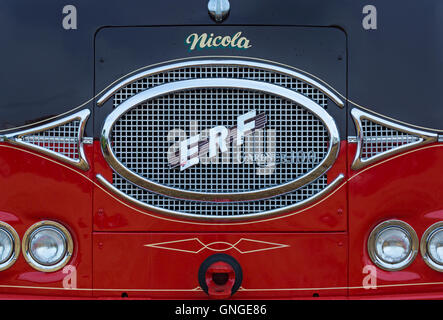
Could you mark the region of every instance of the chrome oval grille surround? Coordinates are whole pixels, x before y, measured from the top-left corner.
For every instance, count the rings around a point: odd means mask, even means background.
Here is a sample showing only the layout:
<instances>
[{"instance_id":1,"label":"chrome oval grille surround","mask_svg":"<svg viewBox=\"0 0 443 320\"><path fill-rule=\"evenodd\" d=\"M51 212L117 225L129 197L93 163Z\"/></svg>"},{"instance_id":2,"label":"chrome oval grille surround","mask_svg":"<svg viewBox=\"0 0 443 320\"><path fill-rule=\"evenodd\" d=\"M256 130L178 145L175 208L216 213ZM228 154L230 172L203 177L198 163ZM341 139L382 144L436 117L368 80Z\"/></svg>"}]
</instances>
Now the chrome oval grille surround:
<instances>
[{"instance_id":1,"label":"chrome oval grille surround","mask_svg":"<svg viewBox=\"0 0 443 320\"><path fill-rule=\"evenodd\" d=\"M358 142L357 151L351 167L354 170L358 170L377 161L410 149L416 147L438 141L438 135L434 133L415 129L402 125L398 124L355 108L350 111L357 129L358 137Z\"/></svg>"},{"instance_id":2,"label":"chrome oval grille surround","mask_svg":"<svg viewBox=\"0 0 443 320\"><path fill-rule=\"evenodd\" d=\"M327 156L329 136L328 131L320 119L303 107L297 105L290 101L265 93L241 89L226 89L199 89L173 93L153 99L129 110L113 125L111 142L115 155L124 166L139 175L156 182L174 188L208 193L221 192L239 192L267 188L291 181L313 170ZM255 109L259 113L265 113L268 119L266 127L245 137L244 148L234 148L223 154L223 158L211 163L204 157L205 162L182 171L169 167L166 155L173 142L167 140L168 132L174 128L180 128L179 139L184 140L185 134L192 135L219 125L229 127L233 125L233 120L251 109ZM277 165L271 163L277 159L266 159L270 144L275 145L275 151L291 155L290 159ZM246 155L261 154L263 156L255 161Z\"/></svg>"},{"instance_id":3,"label":"chrome oval grille surround","mask_svg":"<svg viewBox=\"0 0 443 320\"><path fill-rule=\"evenodd\" d=\"M258 217L294 210L299 204L304 205L323 195L334 187L344 178L341 174L328 186L326 174L289 193L258 200L222 202L183 200L155 193L136 185L114 172L112 184L105 181L101 175L97 176L100 182L128 200L139 205L146 204L146 209L156 212L194 218L224 219ZM304 81L280 72L272 72L270 64L264 69L240 65L242 61L236 61L235 65L230 66L217 64L183 67L172 70L166 66L166 72L145 73L146 77L133 76L134 80L123 85L117 84L98 101L99 106L112 95L114 108L120 106L123 102L139 93L163 84L190 79L207 79L220 78L247 79L275 84L299 92L326 109L331 95ZM112 139L124 133L128 135L129 129L135 127L130 123L135 119L155 123L153 117L159 120L163 116L164 122L168 122L175 111L167 107L173 97L164 97L162 102L154 105L149 101L139 108L134 108L121 117L122 123L114 126ZM318 139L318 150L320 154L327 150L328 132L321 121L300 106L291 105L299 111L294 113L295 120L290 120L291 116L289 110L284 119L275 117L274 122L305 121L304 126L297 123L298 129L290 129L285 134L303 131L306 136L312 135ZM208 183L199 186L195 182L195 173L189 172L180 177L171 177L164 160L156 163L163 174L156 174L157 181L179 188L185 188L200 191L207 191L212 184ZM230 126L234 117L235 108L226 103L225 111L231 111L231 116L215 116L205 124L206 129L217 125ZM246 178L239 185L225 184L217 184L213 190L224 192L235 192L249 189ZM293 177L310 171L313 165L305 165L286 172L286 182ZM266 187L278 184L278 178L265 176L264 180L254 180L253 186ZM129 166L147 176L150 169L135 159ZM223 167L205 171L207 175L218 173L228 182L229 174L223 172ZM232 94L232 90L211 88L210 95ZM117 151L121 158L131 147ZM338 99L331 99L340 107L344 104ZM189 126L184 128L184 132L192 132L193 128ZM270 97L263 97L263 93L256 99L273 99ZM239 89L235 94L246 94ZM284 102L282 106L289 107L290 103ZM232 174L234 169L225 167ZM183 101L187 98L182 96Z\"/></svg>"}]
</instances>

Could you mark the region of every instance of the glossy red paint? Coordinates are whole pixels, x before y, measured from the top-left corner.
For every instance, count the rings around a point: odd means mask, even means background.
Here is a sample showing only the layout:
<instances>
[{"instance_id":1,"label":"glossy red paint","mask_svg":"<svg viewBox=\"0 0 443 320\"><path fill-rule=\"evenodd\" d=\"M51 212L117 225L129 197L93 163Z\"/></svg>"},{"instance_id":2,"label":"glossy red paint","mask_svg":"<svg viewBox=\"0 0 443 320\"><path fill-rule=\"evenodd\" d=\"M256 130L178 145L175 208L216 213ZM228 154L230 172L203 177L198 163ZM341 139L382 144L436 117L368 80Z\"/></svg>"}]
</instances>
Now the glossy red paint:
<instances>
[{"instance_id":1,"label":"glossy red paint","mask_svg":"<svg viewBox=\"0 0 443 320\"><path fill-rule=\"evenodd\" d=\"M377 289L363 289L364 267L372 264L366 251L366 241L372 228L382 221L395 218L409 223L420 237L430 225L443 219L443 144L434 144L397 155L356 172L349 168L357 146L342 141L340 156L328 175L331 180L340 173L349 173L344 183L318 203L302 208L298 214L283 217L276 217L265 222L230 224L203 224L162 217L145 211L123 201L104 190L94 176L99 173L110 179L110 171L102 156L97 142L84 147L91 169L85 172L39 154L5 144L0 144L0 218L14 227L21 238L31 224L44 219L55 220L65 225L74 236L74 255L69 264L77 268L77 289L63 289L63 280L67 275L62 270L52 273L42 273L31 268L21 255L12 267L0 273L0 298L53 297L61 298L70 297L119 298L125 291L130 298L208 298L198 286L197 273L200 265L208 256L216 252L224 252L233 256L242 265L244 277L241 289L232 298L309 298L316 294L323 298L442 298L443 274L429 268L418 254L414 262L403 271L389 272L377 269Z\"/></svg>"},{"instance_id":2,"label":"glossy red paint","mask_svg":"<svg viewBox=\"0 0 443 320\"><path fill-rule=\"evenodd\" d=\"M74 253L69 263L77 269L77 288L92 288L92 250L91 246L92 234L91 204L92 200L92 185L75 169L29 151L0 143L0 206L0 220L8 223L15 228L21 239L28 228L35 223L42 220L53 220L61 223L69 230L73 237L74 243ZM63 288L63 279L70 273L65 273L61 270L51 273L40 272L28 265L21 254L15 264L8 269L0 272L0 292L12 294L31 294L53 296L91 296L91 290L73 291L46 288ZM85 152L88 158L92 157L92 148L86 148Z\"/></svg>"},{"instance_id":3,"label":"glossy red paint","mask_svg":"<svg viewBox=\"0 0 443 320\"><path fill-rule=\"evenodd\" d=\"M346 287L347 279L347 249L345 233L172 233L101 233L94 233L94 276L95 296L111 295L117 297L126 292L129 297L172 298L207 298L206 294L200 289L197 274L200 266L205 259L216 252L223 252L235 258L243 269L243 281L240 289L232 298L277 298L310 297L317 292L320 296L345 295L347 290L334 287ZM104 288L112 289L112 291L100 291Z\"/></svg>"},{"instance_id":4,"label":"glossy red paint","mask_svg":"<svg viewBox=\"0 0 443 320\"><path fill-rule=\"evenodd\" d=\"M179 232L194 231L238 231L267 231L289 231L293 232L300 231L306 232L317 231L328 232L345 231L347 226L347 211L346 188L337 188L333 193L325 196L323 201L312 204L298 210L293 213L257 220L249 221L217 223L194 220L189 221L173 217L168 217L149 212L114 196L98 183L94 188L94 231L142 232L147 231L175 231ZM112 178L112 172L102 155L99 143L95 142L95 173L103 175L109 182ZM346 143L342 142L339 156L335 164L328 174L328 180L332 181L341 173L346 174Z\"/></svg>"}]
</instances>

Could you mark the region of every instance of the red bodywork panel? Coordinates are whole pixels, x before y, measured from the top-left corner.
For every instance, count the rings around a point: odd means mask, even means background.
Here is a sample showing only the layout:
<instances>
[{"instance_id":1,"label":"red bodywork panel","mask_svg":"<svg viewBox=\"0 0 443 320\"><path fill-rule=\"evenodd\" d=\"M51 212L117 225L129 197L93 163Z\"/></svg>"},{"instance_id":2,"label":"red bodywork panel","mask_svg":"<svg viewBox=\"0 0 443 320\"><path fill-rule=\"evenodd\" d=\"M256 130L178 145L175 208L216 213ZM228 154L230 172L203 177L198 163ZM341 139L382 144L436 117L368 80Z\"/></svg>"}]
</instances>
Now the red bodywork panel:
<instances>
[{"instance_id":1,"label":"red bodywork panel","mask_svg":"<svg viewBox=\"0 0 443 320\"><path fill-rule=\"evenodd\" d=\"M443 220L443 181L442 177L443 167L443 145L434 144L397 155L351 175L348 183L349 197L349 255L349 286L361 286L362 280L362 270L365 265L373 265L367 253L366 242L372 229L383 220L396 219L403 220L414 228L420 240L425 230L435 222ZM377 290L366 290L359 287L349 291L351 295L383 294L422 293L443 292L443 274L432 269L425 264L419 252L412 264L403 270L393 272L385 271L377 268ZM354 153L355 145L349 148L350 159ZM428 285L422 283L433 283Z\"/></svg>"},{"instance_id":2,"label":"red bodywork panel","mask_svg":"<svg viewBox=\"0 0 443 320\"><path fill-rule=\"evenodd\" d=\"M233 256L243 268L243 282L241 288L232 298L308 298L316 294L322 297L401 297L396 294L407 294L411 297L439 297L443 287L443 274L429 268L418 254L414 262L402 271L388 272L377 269L377 289L363 289L364 265L372 265L366 250L366 242L372 228L381 221L395 218L409 223L416 231L419 238L430 225L443 219L443 181L440 174L443 170L443 145L434 144L397 155L355 172L350 169L350 162L354 157L355 145L343 141L339 158L328 174L330 180L342 172L346 175L344 182L323 198L293 214L258 222L254 221L229 224L204 223L167 218L147 212L123 201L105 190L94 177L99 173L109 178L110 171L103 159L97 142L92 145L85 145L85 152L91 166L89 172L84 172L37 153L0 143L0 219L15 227L21 239L31 225L44 219L55 220L67 226L74 238L74 254L69 264L75 266L77 271L77 289L63 289L63 280L66 275L62 270L47 274L32 269L25 261L22 254L12 267L0 273L0 293L5 297L26 297L30 295L68 297L120 297L124 291L131 297L160 298L206 298L206 294L198 286L197 274L200 264L210 255L216 252L223 252Z\"/></svg>"},{"instance_id":3,"label":"red bodywork panel","mask_svg":"<svg viewBox=\"0 0 443 320\"><path fill-rule=\"evenodd\" d=\"M345 231L347 227L347 215L346 188L337 188L335 192L325 196L324 201L311 204L292 213L248 221L218 223L199 221L189 221L172 217L168 217L145 211L114 196L110 196L109 192L98 184L94 189L94 231L176 231L180 232L187 231L268 231L289 231L293 232L300 231L306 232L313 231ZM96 174L102 174L109 182L112 178L112 172L102 155L99 143L95 143L95 152ZM346 143L342 143L340 155L335 164L328 174L328 182L332 181L341 173L346 174Z\"/></svg>"},{"instance_id":4,"label":"red bodywork panel","mask_svg":"<svg viewBox=\"0 0 443 320\"><path fill-rule=\"evenodd\" d=\"M311 233L307 234L289 233L272 233L268 234L244 233L239 234L219 233L215 234L201 233L129 233L94 233L94 240L94 283L97 290L94 295L101 296L105 295L121 296L122 292L127 292L130 297L148 296L154 298L192 298L201 299L208 296L199 288L197 277L199 266L209 256L217 252L224 252L234 257L243 268L243 281L240 289L233 297L238 298L285 298L301 296L311 296L318 291L314 289L297 290L303 288L346 287L347 270L346 261L346 235L342 233ZM321 290L320 295L336 295L345 294L347 290ZM100 291L100 288L127 288L110 292ZM125 248L115 249L125 242ZM322 254L311 254L319 251ZM136 291L143 288L147 291Z\"/></svg>"}]
</instances>

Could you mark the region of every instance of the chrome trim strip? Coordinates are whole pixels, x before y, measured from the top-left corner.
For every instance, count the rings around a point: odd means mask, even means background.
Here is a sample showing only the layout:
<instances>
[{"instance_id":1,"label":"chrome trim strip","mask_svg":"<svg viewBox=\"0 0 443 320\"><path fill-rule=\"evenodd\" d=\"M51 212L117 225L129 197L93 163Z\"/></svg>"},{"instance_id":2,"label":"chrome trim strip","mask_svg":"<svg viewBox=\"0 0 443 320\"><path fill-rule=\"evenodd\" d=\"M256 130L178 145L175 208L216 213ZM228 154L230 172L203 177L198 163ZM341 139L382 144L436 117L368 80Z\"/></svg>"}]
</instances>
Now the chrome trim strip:
<instances>
[{"instance_id":1,"label":"chrome trim strip","mask_svg":"<svg viewBox=\"0 0 443 320\"><path fill-rule=\"evenodd\" d=\"M90 109L85 109L71 115L49 123L38 126L34 128L13 133L3 136L5 142L27 148L47 155L85 171L90 168L84 153L83 143L84 145L83 137L85 125L90 113ZM45 131L68 123L75 120L80 120L80 124L75 141L78 145L79 159L75 160L64 155L28 142L24 141L23 137L31 134ZM73 140L68 142L74 142Z\"/></svg>"},{"instance_id":2,"label":"chrome trim strip","mask_svg":"<svg viewBox=\"0 0 443 320\"><path fill-rule=\"evenodd\" d=\"M368 253L372 262L380 268L387 271L396 271L404 269L410 265L414 260L418 252L418 248L419 242L417 235L414 229L408 224L400 220L387 220L377 225L372 231L368 239L367 246ZM407 232L410 236L411 246L411 250L408 256L401 262L392 264L386 262L379 257L376 253L376 240L379 233L389 228L397 228L402 229Z\"/></svg>"},{"instance_id":3,"label":"chrome trim strip","mask_svg":"<svg viewBox=\"0 0 443 320\"><path fill-rule=\"evenodd\" d=\"M443 264L440 264L435 261L431 257L428 252L428 243L430 238L434 233L435 232L440 230L443 229L443 221L438 221L440 222L435 223L432 225L423 233L420 244L420 251L423 259L428 266L434 270L438 271L439 272L443 272Z\"/></svg>"},{"instance_id":4,"label":"chrome trim strip","mask_svg":"<svg viewBox=\"0 0 443 320\"><path fill-rule=\"evenodd\" d=\"M244 201L259 200L294 191L318 178L329 170L338 156L340 144L339 133L334 120L322 107L300 93L275 85L250 80L230 79L219 78L221 79L203 79L185 80L161 85L144 91L124 101L112 112L108 116L103 127L100 142L103 155L110 166L121 176L136 185L156 193L171 197L182 199L205 201ZM205 193L173 188L160 184L138 175L122 164L114 154L110 140L111 131L116 121L130 109L146 101L168 93L199 88L240 88L254 90L269 93L292 101L307 109L322 121L329 131L329 141L328 152L324 159L311 171L289 182L268 188L244 192L214 193Z\"/></svg>"},{"instance_id":5,"label":"chrome trim strip","mask_svg":"<svg viewBox=\"0 0 443 320\"><path fill-rule=\"evenodd\" d=\"M355 136L348 136L347 141L349 143L357 143L358 141L357 137Z\"/></svg>"},{"instance_id":6,"label":"chrome trim strip","mask_svg":"<svg viewBox=\"0 0 443 320\"><path fill-rule=\"evenodd\" d=\"M263 69L269 71L277 72L303 81L311 85L321 91L342 109L344 106L344 102L334 93L323 85L316 81L298 72L270 64L246 60L222 59L209 59L207 60L200 60L181 62L158 67L141 72L130 77L120 82L104 93L102 97L97 100L97 105L101 106L113 95L119 90L131 83L146 77L176 69L187 67L194 67L210 65L233 66L239 67L243 66Z\"/></svg>"},{"instance_id":7,"label":"chrome trim strip","mask_svg":"<svg viewBox=\"0 0 443 320\"><path fill-rule=\"evenodd\" d=\"M318 200L336 188L344 179L344 174L340 174L324 189L312 197L294 204L294 205L268 211L246 215L230 216L203 216L199 215L173 211L156 207L140 201L129 196L122 192L105 179L101 174L97 174L96 178L107 190L129 202L151 212L182 218L196 220L215 221L213 222L248 220L274 215L287 213L301 207L312 203Z\"/></svg>"},{"instance_id":8,"label":"chrome trim strip","mask_svg":"<svg viewBox=\"0 0 443 320\"><path fill-rule=\"evenodd\" d=\"M392 155L406 151L415 147L424 145L435 142L439 139L437 134L410 128L403 125L397 124L366 112L365 112L355 108L351 110L351 114L354 120L358 136L357 139L358 144L357 149L351 168L354 170L358 170L377 161L384 159ZM363 141L366 138L363 136L362 125L362 119L366 119L391 129L401 131L409 134L418 136L419 140L416 142L412 142L392 149L371 157L369 159L363 160L361 157Z\"/></svg>"},{"instance_id":9,"label":"chrome trim strip","mask_svg":"<svg viewBox=\"0 0 443 320\"><path fill-rule=\"evenodd\" d=\"M443 135L438 135L438 142L443 142Z\"/></svg>"}]
</instances>

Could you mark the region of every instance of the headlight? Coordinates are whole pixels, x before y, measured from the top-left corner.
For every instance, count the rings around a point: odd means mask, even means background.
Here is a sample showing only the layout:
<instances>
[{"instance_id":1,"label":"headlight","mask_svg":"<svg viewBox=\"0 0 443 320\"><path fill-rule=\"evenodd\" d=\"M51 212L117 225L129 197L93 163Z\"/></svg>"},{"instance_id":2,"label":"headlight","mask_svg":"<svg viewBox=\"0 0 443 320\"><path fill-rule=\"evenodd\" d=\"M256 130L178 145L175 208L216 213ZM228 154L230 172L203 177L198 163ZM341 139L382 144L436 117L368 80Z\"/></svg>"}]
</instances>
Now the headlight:
<instances>
[{"instance_id":1,"label":"headlight","mask_svg":"<svg viewBox=\"0 0 443 320\"><path fill-rule=\"evenodd\" d=\"M52 272L60 269L67 264L71 257L73 249L73 242L70 234L66 228L60 224L52 221L42 221L31 226L25 234L23 241L23 250L24 256L28 263L34 268L40 271L48 272Z\"/></svg>"},{"instance_id":2,"label":"headlight","mask_svg":"<svg viewBox=\"0 0 443 320\"><path fill-rule=\"evenodd\" d=\"M443 222L438 222L429 227L425 232L422 237L420 247L421 254L426 264L435 270L443 272Z\"/></svg>"},{"instance_id":3,"label":"headlight","mask_svg":"<svg viewBox=\"0 0 443 320\"><path fill-rule=\"evenodd\" d=\"M18 235L14 229L8 224L0 221L0 271L4 270L8 268L14 264L19 254L20 250L20 241Z\"/></svg>"},{"instance_id":4,"label":"headlight","mask_svg":"<svg viewBox=\"0 0 443 320\"><path fill-rule=\"evenodd\" d=\"M418 250L418 238L414 230L405 222L398 220L388 220L376 226L371 233L368 240L368 252L372 262L382 269L390 271L405 269L416 257Z\"/></svg>"},{"instance_id":5,"label":"headlight","mask_svg":"<svg viewBox=\"0 0 443 320\"><path fill-rule=\"evenodd\" d=\"M8 231L4 229L0 229L0 264L4 263L9 259L13 252L14 243L11 235Z\"/></svg>"}]
</instances>

